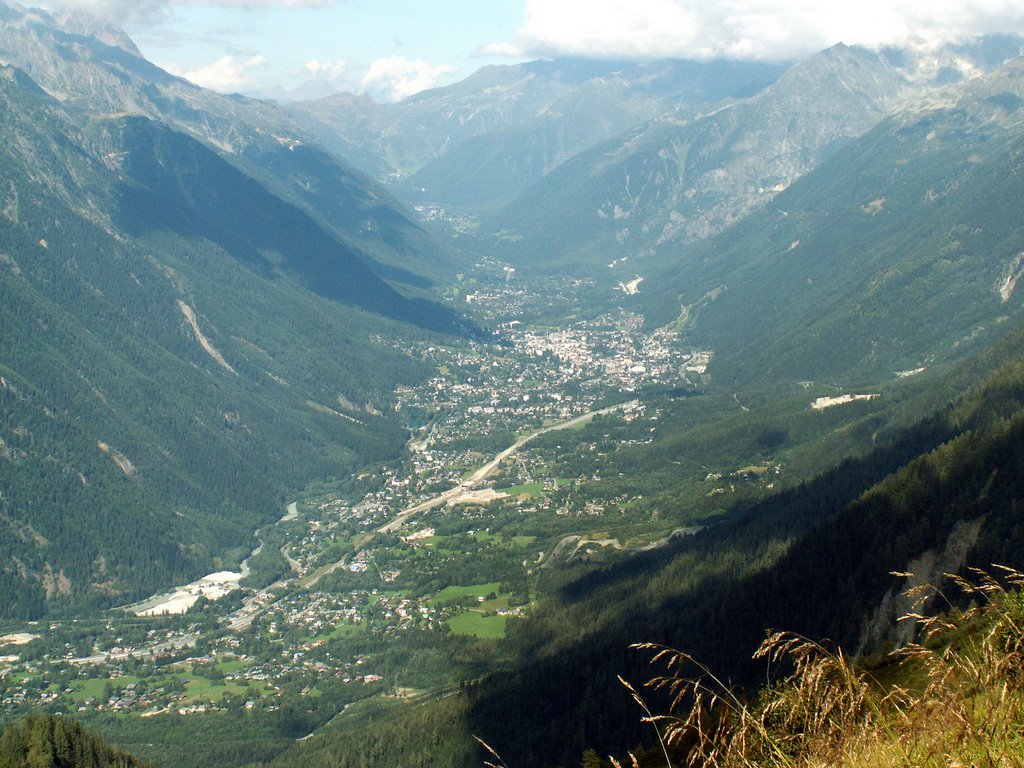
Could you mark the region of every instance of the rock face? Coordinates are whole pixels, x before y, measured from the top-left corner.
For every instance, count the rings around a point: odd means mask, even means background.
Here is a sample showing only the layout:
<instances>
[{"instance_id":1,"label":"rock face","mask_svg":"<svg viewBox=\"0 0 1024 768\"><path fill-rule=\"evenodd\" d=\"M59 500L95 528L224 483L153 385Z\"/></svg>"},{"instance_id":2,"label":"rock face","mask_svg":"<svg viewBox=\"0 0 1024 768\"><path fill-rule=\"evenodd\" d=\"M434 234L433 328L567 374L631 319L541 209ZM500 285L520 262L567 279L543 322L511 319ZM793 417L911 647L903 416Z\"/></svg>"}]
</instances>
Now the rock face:
<instances>
[{"instance_id":1,"label":"rock face","mask_svg":"<svg viewBox=\"0 0 1024 768\"><path fill-rule=\"evenodd\" d=\"M791 380L831 377L852 383L865 374L898 377L976 349L995 338L1020 311L1021 216L1024 152L1024 58L1016 58L995 71L931 93L895 111L867 133L846 145L733 227L702 243L662 242L651 259L651 289L637 298L653 324L672 323L695 342L716 350L714 371L729 378Z\"/></svg>"},{"instance_id":2,"label":"rock face","mask_svg":"<svg viewBox=\"0 0 1024 768\"><path fill-rule=\"evenodd\" d=\"M580 155L553 172L482 224L481 231L510 259L527 265L542 254L547 263L599 272L609 262L643 258L665 243L685 244L712 236L771 201L774 197L837 150L868 131L895 110L955 81L991 68L991 61L1021 50L1020 41L1000 39L967 51L950 49L924 56L901 51L875 51L838 45L792 67L773 84L748 99L721 104L702 114L674 114L652 121Z\"/></svg>"},{"instance_id":3,"label":"rock face","mask_svg":"<svg viewBox=\"0 0 1024 768\"><path fill-rule=\"evenodd\" d=\"M522 65L486 67L458 84L418 94L396 104L377 104L365 97L338 95L318 101L290 105L288 110L325 144L380 179L390 178L397 192L411 201L441 204L479 211L502 205L576 154L656 116L679 111L686 111L755 92L775 80L785 66L759 63L666 61L626 62L563 59L530 62Z\"/></svg>"},{"instance_id":4,"label":"rock face","mask_svg":"<svg viewBox=\"0 0 1024 768\"><path fill-rule=\"evenodd\" d=\"M447 250L425 234L388 192L360 173L318 148L311 134L273 103L210 92L172 75L146 60L122 31L97 24L82 14L49 15L37 9L27 10L0 0L0 63L18 68L64 109L75 115L142 116L177 130L212 148L290 203L300 207L339 240L362 251L392 277L400 277L416 286L450 260Z\"/></svg>"}]
</instances>

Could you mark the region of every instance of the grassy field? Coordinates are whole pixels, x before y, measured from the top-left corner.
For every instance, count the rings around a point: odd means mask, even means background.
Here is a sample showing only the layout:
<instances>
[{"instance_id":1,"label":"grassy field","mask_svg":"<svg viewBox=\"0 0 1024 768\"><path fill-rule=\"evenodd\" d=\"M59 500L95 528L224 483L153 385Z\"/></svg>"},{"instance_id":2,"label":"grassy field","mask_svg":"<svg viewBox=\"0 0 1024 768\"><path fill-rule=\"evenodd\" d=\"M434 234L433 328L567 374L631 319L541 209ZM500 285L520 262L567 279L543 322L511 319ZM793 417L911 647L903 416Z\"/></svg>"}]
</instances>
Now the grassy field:
<instances>
[{"instance_id":1,"label":"grassy field","mask_svg":"<svg viewBox=\"0 0 1024 768\"><path fill-rule=\"evenodd\" d=\"M68 685L73 691L70 695L73 701L80 702L92 699L98 700L102 698L108 681L114 691L119 691L132 682L138 683L140 679L133 677L124 677L115 679L101 678L73 681Z\"/></svg>"},{"instance_id":2,"label":"grassy field","mask_svg":"<svg viewBox=\"0 0 1024 768\"><path fill-rule=\"evenodd\" d=\"M198 675L185 682L185 691L187 696L186 703L216 702L228 695L245 694L260 692L259 689L254 689L244 682L227 681L223 682L214 682Z\"/></svg>"},{"instance_id":3,"label":"grassy field","mask_svg":"<svg viewBox=\"0 0 1024 768\"><path fill-rule=\"evenodd\" d=\"M448 620L448 626L454 634L473 636L486 639L502 639L505 635L505 625L507 620L507 616L484 616L480 611L470 610Z\"/></svg>"},{"instance_id":4,"label":"grassy field","mask_svg":"<svg viewBox=\"0 0 1024 768\"><path fill-rule=\"evenodd\" d=\"M499 594L500 583L495 583L467 586L453 586L444 589L434 598L434 602L457 599L466 596L483 598L492 593L496 595L495 599L481 601L478 607L470 609L448 620L447 625L454 634L473 636L486 639L499 639L505 637L505 627L507 616L494 615L497 611L507 609L509 605L510 593Z\"/></svg>"},{"instance_id":5,"label":"grassy field","mask_svg":"<svg viewBox=\"0 0 1024 768\"><path fill-rule=\"evenodd\" d=\"M513 486L494 489L500 493L505 493L511 496L518 496L524 494L534 497L544 494L543 484L540 482L526 483ZM563 488L569 485L572 481L559 478L556 482L558 488Z\"/></svg>"},{"instance_id":6,"label":"grassy field","mask_svg":"<svg viewBox=\"0 0 1024 768\"><path fill-rule=\"evenodd\" d=\"M536 536L520 535L514 536L506 540L502 534L492 534L485 531L478 531L473 534L473 538L480 543L491 543L497 546L503 546L507 544L520 548L524 548L530 546L536 540Z\"/></svg>"},{"instance_id":7,"label":"grassy field","mask_svg":"<svg viewBox=\"0 0 1024 768\"><path fill-rule=\"evenodd\" d=\"M219 670L225 675L234 674L250 664L236 658L227 658L219 661L216 665Z\"/></svg>"},{"instance_id":8,"label":"grassy field","mask_svg":"<svg viewBox=\"0 0 1024 768\"><path fill-rule=\"evenodd\" d=\"M68 686L72 688L71 699L76 702L105 699L106 688L109 683L113 694L122 695L128 685L138 684L140 693L165 686L172 682L180 682L184 687L186 698L183 703L215 703L229 695L242 694L256 696L267 696L275 691L268 683L261 681L214 681L189 668L174 671L156 674L147 678L124 676L110 679L102 678L72 681ZM243 667L244 663L236 659L218 662L217 669L224 674L235 674Z\"/></svg>"},{"instance_id":9,"label":"grassy field","mask_svg":"<svg viewBox=\"0 0 1024 768\"><path fill-rule=\"evenodd\" d=\"M435 604L439 602L457 599L466 596L473 596L482 598L491 593L497 594L500 590L500 582L493 582L485 584L464 586L450 586L442 590L435 596L431 602Z\"/></svg>"},{"instance_id":10,"label":"grassy field","mask_svg":"<svg viewBox=\"0 0 1024 768\"><path fill-rule=\"evenodd\" d=\"M328 640L340 637L350 636L366 632L369 626L365 624L353 624L339 623L331 632L316 636L311 636L304 638L304 642L328 641Z\"/></svg>"},{"instance_id":11,"label":"grassy field","mask_svg":"<svg viewBox=\"0 0 1024 768\"><path fill-rule=\"evenodd\" d=\"M543 489L541 482L536 482L517 485L506 488L497 489L499 492L508 494L512 496L517 496L525 494L532 497L540 495Z\"/></svg>"}]
</instances>

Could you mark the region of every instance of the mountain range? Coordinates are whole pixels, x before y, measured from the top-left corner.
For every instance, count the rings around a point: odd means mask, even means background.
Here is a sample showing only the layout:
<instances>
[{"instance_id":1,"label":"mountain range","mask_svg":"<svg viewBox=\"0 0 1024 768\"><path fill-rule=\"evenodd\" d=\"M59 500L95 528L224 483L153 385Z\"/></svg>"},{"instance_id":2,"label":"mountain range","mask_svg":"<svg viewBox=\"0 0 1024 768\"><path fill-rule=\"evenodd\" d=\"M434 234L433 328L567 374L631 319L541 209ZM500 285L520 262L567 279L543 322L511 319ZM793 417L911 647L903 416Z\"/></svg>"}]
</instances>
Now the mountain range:
<instances>
[{"instance_id":1,"label":"mountain range","mask_svg":"<svg viewBox=\"0 0 1024 768\"><path fill-rule=\"evenodd\" d=\"M953 81L991 69L1021 50L1020 40L996 38L976 49L943 51L924 56L838 45L793 66L769 87L747 99L720 103L704 112L663 115L576 156L480 224L480 235L496 245L507 259L525 266L536 260L615 280L646 273L648 256L674 248L676 253L693 242L711 237L771 202L780 193L843 146L867 132L903 104L910 106Z\"/></svg>"},{"instance_id":2,"label":"mountain range","mask_svg":"<svg viewBox=\"0 0 1024 768\"><path fill-rule=\"evenodd\" d=\"M780 75L783 65L721 61L705 63L686 61L627 62L557 59L507 66L485 67L460 83L418 94L396 104L377 104L368 98L342 94L317 101L288 105L288 112L307 126L327 146L379 178L394 180L396 192L409 201L437 203L480 212L507 203L574 155L655 116L667 113L687 112L758 91Z\"/></svg>"},{"instance_id":3,"label":"mountain range","mask_svg":"<svg viewBox=\"0 0 1024 768\"><path fill-rule=\"evenodd\" d=\"M651 258L654 289L639 300L653 324L676 321L688 334L720 351L725 376L847 379L917 369L992 341L1019 311L1018 283L1021 258L1020 202L1022 198L1020 162L1024 139L1022 62L1018 57L987 76L975 78L893 113L775 196L769 204L720 236L685 247L664 243Z\"/></svg>"},{"instance_id":4,"label":"mountain range","mask_svg":"<svg viewBox=\"0 0 1024 768\"><path fill-rule=\"evenodd\" d=\"M335 487L405 452L410 426L396 410L396 390L430 379L436 366L411 343L484 345L493 337L461 312L465 272L482 262L512 275L568 276L576 289L567 306L544 311L589 320L621 307L709 362L680 370L678 386L617 393L660 408L639 423L603 420L549 437L569 446L600 433L605 479L657 500L670 520L689 471L711 479L706 454L727 440L753 464L737 474L788 473L729 504L701 486L709 516L700 531L627 555L567 562L542 574L543 591L501 642L453 639L448 658L472 658L476 675L407 707L394 696L384 717L337 721L314 736L274 747L273 765L451 765L479 764L476 734L516 765L573 765L588 747L619 756L651 734L628 696L616 696L619 674L636 680L647 667L627 646L642 641L692 648L752 691L765 672L749 662L750 645L779 624L870 654L893 642L898 572L917 566L935 574L994 561L1020 567L1024 383L1020 280L1024 273L1024 40L1004 34L935 50L837 46L795 63L548 60L482 70L463 82L386 105L352 94L285 106L203 90L147 61L123 32L76 13L48 13L0 3L0 620L91 616L209 572L239 566L256 544L253 532L309 487ZM823 389L865 401L827 414L807 408L806 393ZM420 220L416 207L441 209L466 224L457 231ZM56 728L38 719L8 739Z\"/></svg>"},{"instance_id":5,"label":"mountain range","mask_svg":"<svg viewBox=\"0 0 1024 768\"><path fill-rule=\"evenodd\" d=\"M146 117L197 139L288 202L302 208L337 239L382 264L409 272L412 283L422 282L422 274L446 263L446 250L428 236L381 187L316 147L311 135L273 103L219 94L196 86L170 74L145 59L124 33L81 13L65 12L51 15L5 2L0 8L0 62L19 68L67 110L81 116L126 114Z\"/></svg>"},{"instance_id":6,"label":"mountain range","mask_svg":"<svg viewBox=\"0 0 1024 768\"><path fill-rule=\"evenodd\" d=\"M414 381L426 371L414 361L370 339L428 332L464 333L470 327L449 310L422 297L401 294L381 273L421 291L444 258L432 239L371 181L281 136L285 128L272 107L204 92L153 67L120 36L103 30L85 35L73 22L3 5L0 46L6 64L0 71L3 185L2 270L4 349L1 361L5 418L0 539L4 555L2 613L32 617L63 604L121 603L241 557L255 528L278 511L282 492L399 450L403 432L382 412L398 381ZM294 191L315 189L313 173L330 195ZM359 247L374 230L373 254ZM418 274L404 268L430 263Z\"/></svg>"}]
</instances>

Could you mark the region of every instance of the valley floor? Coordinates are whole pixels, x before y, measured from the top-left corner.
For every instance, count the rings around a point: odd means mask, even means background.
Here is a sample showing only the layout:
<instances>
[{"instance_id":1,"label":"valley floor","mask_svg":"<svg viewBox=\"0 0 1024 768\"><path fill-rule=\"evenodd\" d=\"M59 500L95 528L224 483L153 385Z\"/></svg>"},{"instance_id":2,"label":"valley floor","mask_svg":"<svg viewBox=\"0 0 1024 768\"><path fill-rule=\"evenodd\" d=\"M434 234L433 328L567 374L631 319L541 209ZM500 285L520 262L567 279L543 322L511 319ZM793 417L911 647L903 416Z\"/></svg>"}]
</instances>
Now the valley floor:
<instances>
[{"instance_id":1,"label":"valley floor","mask_svg":"<svg viewBox=\"0 0 1024 768\"><path fill-rule=\"evenodd\" d=\"M416 649L430 657L453 638L499 639L510 619L527 611L536 594L537 567L573 561L605 548L647 550L669 540L674 523L632 510L633 497L597 501L584 492L592 471L582 467L570 474L551 455L559 434L577 436L594 421L656 425L658 412L637 396L646 386L694 386L711 354L683 349L671 334L643 332L642 319L620 309L561 327L538 327L519 320L535 311L530 302L565 301L579 286L548 278L529 286L503 277L489 284L493 264L482 263L475 276L454 288L484 321L500 329L495 343L408 343L402 351L435 365L440 374L420 388L398 391L398 411L412 429L408 455L291 504L279 522L258 532L258 545L239 572L217 574L100 618L50 622L47 626L11 627L29 634L10 634L2 665L0 704L7 720L27 711L45 709L101 718L107 712L155 719L173 713L195 717L232 710L260 712L269 717L294 700L317 698L326 706L302 725L312 730L367 696L405 696L443 689L467 673L429 661L411 670L395 669L393 648ZM342 399L330 406L347 418L360 419L360 408ZM653 427L639 429L639 444L651 442ZM624 525L635 529L630 537L609 534ZM14 638L31 638L30 644L13 646Z\"/></svg>"},{"instance_id":2,"label":"valley floor","mask_svg":"<svg viewBox=\"0 0 1024 768\"><path fill-rule=\"evenodd\" d=\"M0 649L0 702L5 720L38 709L76 714L109 729L111 714L128 715L117 728L140 735L167 717L239 716L265 741L265 751L251 758L267 759L294 741L374 707L443 693L506 662L497 644L510 622L525 615L560 568L653 550L701 528L698 522L646 493L651 479L608 476L608 457L654 445L672 397L687 396L706 384L711 351L689 349L672 332L647 332L640 317L620 307L546 325L526 322L559 305L571 312L595 287L547 277L532 283L487 260L452 288L452 298L470 304L482 324L499 329L494 343L405 342L400 350L435 367L439 374L418 387L398 390L396 410L412 431L405 457L320 488L291 504L278 522L257 532L258 545L240 569L105 616L10 628L34 638L28 645ZM729 498L772 490L781 468L769 462L706 466L702 457L695 497L724 509ZM329 406L347 419L360 419L361 408L341 397ZM807 391L805 409L810 413L816 391Z\"/></svg>"}]
</instances>

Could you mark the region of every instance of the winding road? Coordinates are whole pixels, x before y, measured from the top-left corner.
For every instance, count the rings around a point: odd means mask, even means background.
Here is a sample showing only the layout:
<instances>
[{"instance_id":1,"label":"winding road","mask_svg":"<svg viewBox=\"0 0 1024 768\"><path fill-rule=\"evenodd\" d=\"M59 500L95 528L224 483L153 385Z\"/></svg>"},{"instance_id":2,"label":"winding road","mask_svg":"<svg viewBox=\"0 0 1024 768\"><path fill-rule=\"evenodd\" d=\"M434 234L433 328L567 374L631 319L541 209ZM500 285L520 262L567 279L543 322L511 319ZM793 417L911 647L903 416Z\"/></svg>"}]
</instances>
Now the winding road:
<instances>
[{"instance_id":1,"label":"winding road","mask_svg":"<svg viewBox=\"0 0 1024 768\"><path fill-rule=\"evenodd\" d=\"M525 445L538 436L555 431L570 429L586 422L597 416L628 409L638 404L636 399L628 402L588 412L565 421L543 427L519 439L512 445L500 452L489 462L474 472L469 478L464 480L454 487L432 498L407 508L398 514L395 518L376 529L375 533L382 534L392 533L411 517L420 512L429 510L456 500L465 493L472 490L485 480L508 458L514 455Z\"/></svg>"},{"instance_id":2,"label":"winding road","mask_svg":"<svg viewBox=\"0 0 1024 768\"><path fill-rule=\"evenodd\" d=\"M429 499L410 506L398 513L396 517L367 533L356 548L363 549L378 535L392 533L413 516L456 500L482 483L507 459L536 437L551 432L573 428L587 422L595 417L635 407L639 401L634 400L591 411L564 421L542 427L520 438L456 486ZM245 607L232 615L229 627L236 632L245 629L257 615L266 609L267 605L257 607L260 600L273 591L287 585L292 579L285 579L269 586L246 600ZM322 567L300 581L304 589L308 590L315 586L324 576L346 565L349 560L347 556L337 562ZM293 503L288 506L288 511L281 523L297 517L297 505ZM292 559L282 551L293 570Z\"/></svg>"}]
</instances>

